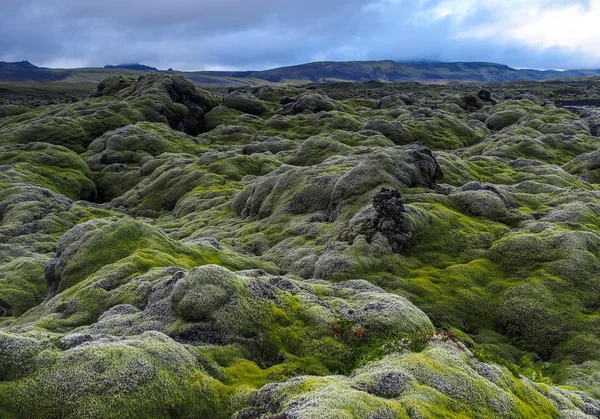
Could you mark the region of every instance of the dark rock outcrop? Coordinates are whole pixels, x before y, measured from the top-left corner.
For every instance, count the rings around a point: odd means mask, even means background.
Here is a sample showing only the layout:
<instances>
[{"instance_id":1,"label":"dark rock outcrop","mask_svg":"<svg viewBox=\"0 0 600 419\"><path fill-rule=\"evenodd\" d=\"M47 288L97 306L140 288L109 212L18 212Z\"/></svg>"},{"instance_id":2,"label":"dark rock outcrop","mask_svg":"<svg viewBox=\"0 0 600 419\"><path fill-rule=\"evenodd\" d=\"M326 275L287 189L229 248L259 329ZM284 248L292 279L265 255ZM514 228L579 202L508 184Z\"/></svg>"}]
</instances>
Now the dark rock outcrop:
<instances>
[{"instance_id":1,"label":"dark rock outcrop","mask_svg":"<svg viewBox=\"0 0 600 419\"><path fill-rule=\"evenodd\" d=\"M374 196L372 203L378 215L368 224L366 236L368 241L371 242L376 234L380 233L387 238L390 245L395 253L402 253L410 237L409 233L405 231L404 217L405 209L401 201L400 193L394 189L389 189L383 188Z\"/></svg>"}]
</instances>

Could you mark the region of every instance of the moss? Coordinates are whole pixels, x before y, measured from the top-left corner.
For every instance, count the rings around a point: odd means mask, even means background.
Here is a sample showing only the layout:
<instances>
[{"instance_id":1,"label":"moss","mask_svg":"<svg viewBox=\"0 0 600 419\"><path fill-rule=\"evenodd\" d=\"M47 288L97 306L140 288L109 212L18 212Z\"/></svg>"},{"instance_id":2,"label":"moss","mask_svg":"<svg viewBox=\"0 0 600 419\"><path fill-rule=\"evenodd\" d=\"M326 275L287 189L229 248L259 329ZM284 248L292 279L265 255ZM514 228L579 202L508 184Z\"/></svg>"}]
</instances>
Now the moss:
<instances>
[{"instance_id":1,"label":"moss","mask_svg":"<svg viewBox=\"0 0 600 419\"><path fill-rule=\"evenodd\" d=\"M86 162L94 172L94 178L98 191L98 200L102 202L109 201L120 196L143 180L152 171L147 168L153 164L152 157L159 156L164 153L182 153L197 154L205 149L196 140L185 134L173 131L163 124L155 123L139 123L108 132L94 140L88 148L88 152L84 154Z\"/></svg>"},{"instance_id":2,"label":"moss","mask_svg":"<svg viewBox=\"0 0 600 419\"><path fill-rule=\"evenodd\" d=\"M143 115L128 103L122 102L106 102L95 100L94 103L90 100L65 107L57 107L46 109L41 109L34 113L26 114L30 118L25 125L21 120L14 120L0 130L10 144L26 144L34 142L44 142L64 146L76 152L81 153L93 139L111 129L137 121L143 120Z\"/></svg>"},{"instance_id":3,"label":"moss","mask_svg":"<svg viewBox=\"0 0 600 419\"><path fill-rule=\"evenodd\" d=\"M316 93L306 92L298 96L296 101L292 102L286 107L284 107L284 113L289 114L295 114L312 112L313 113L318 113L323 111L328 112L333 111L348 110L336 101L321 93Z\"/></svg>"},{"instance_id":4,"label":"moss","mask_svg":"<svg viewBox=\"0 0 600 419\"><path fill-rule=\"evenodd\" d=\"M376 109L384 109L401 107L407 105L415 104L415 98L409 96L405 94L400 94L398 95L392 95L386 96L378 100L373 106Z\"/></svg>"},{"instance_id":5,"label":"moss","mask_svg":"<svg viewBox=\"0 0 600 419\"><path fill-rule=\"evenodd\" d=\"M96 189L94 183L90 180L91 172L83 160L65 147L42 143L34 143L23 146L0 147L0 165L10 165L12 169L20 174L20 181L46 188L75 200L82 199L95 199Z\"/></svg>"},{"instance_id":6,"label":"moss","mask_svg":"<svg viewBox=\"0 0 600 419\"><path fill-rule=\"evenodd\" d=\"M196 89L192 82L180 75L168 75L156 73L149 73L139 78L134 84L118 93L117 97L124 99L131 103L142 112L146 120L156 122L163 122L172 127L192 135L196 135L204 130L204 114L220 103L219 99L207 92Z\"/></svg>"},{"instance_id":7,"label":"moss","mask_svg":"<svg viewBox=\"0 0 600 419\"><path fill-rule=\"evenodd\" d=\"M154 161L150 161L142 167L140 173L147 174L147 178L135 187L125 192L123 196L113 200L111 204L118 208L130 209L137 214L156 217L162 212L175 210L178 216L184 215L193 210L197 210L200 201L208 201L209 208L215 205L214 200L220 200L221 204L228 201L231 195L242 187L238 182L246 176L263 175L274 169L279 163L274 159L264 156L250 156L236 155L232 156L218 153L207 153L196 159L188 155L161 155Z\"/></svg>"},{"instance_id":8,"label":"moss","mask_svg":"<svg viewBox=\"0 0 600 419\"><path fill-rule=\"evenodd\" d=\"M476 121L462 121L457 117L447 112L438 110L434 111L430 109L422 109L409 115L400 116L398 120L402 122L410 134L412 141L418 141L427 146L436 149L453 149L468 146L481 140L488 135L489 132L484 125Z\"/></svg>"},{"instance_id":9,"label":"moss","mask_svg":"<svg viewBox=\"0 0 600 419\"><path fill-rule=\"evenodd\" d=\"M209 245L199 246L184 245L168 238L157 229L143 223L130 220L100 219L81 224L61 238L58 247L58 256L51 271L47 274L52 286L63 292L18 320L23 324L34 321L49 329L57 330L89 323L95 321L102 312L117 304L135 304L136 281L131 282L136 276L149 271L156 267L178 266L188 269L193 266L211 263L218 263L232 267L261 265L246 258L226 251L221 251Z\"/></svg>"},{"instance_id":10,"label":"moss","mask_svg":"<svg viewBox=\"0 0 600 419\"><path fill-rule=\"evenodd\" d=\"M100 341L86 344L63 351L51 350L37 356L46 365L25 378L0 384L0 405L6 410L20 416L54 418L74 417L117 418L124 414L131 418L146 417L150 408L156 418L181 417L229 417L236 407L232 399L233 391L202 373L190 353L165 336L157 333L149 333L123 341ZM28 403L33 397L39 398L37 404Z\"/></svg>"},{"instance_id":11,"label":"moss","mask_svg":"<svg viewBox=\"0 0 600 419\"><path fill-rule=\"evenodd\" d=\"M20 115L26 113L30 111L30 108L29 108L25 106L12 104L4 104L0 106L0 118L3 118L9 116L13 116Z\"/></svg>"},{"instance_id":12,"label":"moss","mask_svg":"<svg viewBox=\"0 0 600 419\"><path fill-rule=\"evenodd\" d=\"M165 124L155 123L141 122L134 125L127 126L114 131L110 131L104 134L93 141L88 148L88 154L112 151L121 153L128 152L132 152L136 157L136 162L140 161L143 156L157 156L163 153L184 153L195 154L202 150L196 140L189 136L182 133L171 130ZM122 163L129 163L126 160Z\"/></svg>"},{"instance_id":13,"label":"moss","mask_svg":"<svg viewBox=\"0 0 600 419\"><path fill-rule=\"evenodd\" d=\"M344 154L349 154L353 149L344 145L338 141L333 140L329 137L325 138L319 137L311 137L303 142L296 153L296 157L291 160L290 163L296 165L313 165L321 162L330 156Z\"/></svg>"},{"instance_id":14,"label":"moss","mask_svg":"<svg viewBox=\"0 0 600 419\"><path fill-rule=\"evenodd\" d=\"M598 380L600 376L600 362L596 361L588 361L581 364L562 365L563 367L557 375L557 380L562 384L581 389L589 393L592 397L599 398L600 396L600 388Z\"/></svg>"},{"instance_id":15,"label":"moss","mask_svg":"<svg viewBox=\"0 0 600 419\"><path fill-rule=\"evenodd\" d=\"M222 267L214 265L207 265L202 267L194 269L186 276L184 280L178 282L173 292L172 301L175 309L182 318L192 321L199 321L208 320L214 312L221 308L236 292L240 292L243 288L243 282L228 270Z\"/></svg>"},{"instance_id":16,"label":"moss","mask_svg":"<svg viewBox=\"0 0 600 419\"><path fill-rule=\"evenodd\" d=\"M562 360L571 361L576 364L580 364L592 359L600 359L600 354L598 353L600 350L600 337L592 333L588 333L575 336L557 348L555 357Z\"/></svg>"},{"instance_id":17,"label":"moss","mask_svg":"<svg viewBox=\"0 0 600 419\"><path fill-rule=\"evenodd\" d=\"M520 158L511 161L495 156L480 156L476 155L470 156L470 152L466 152L467 156L463 158L446 154L439 154L439 163L445 175L445 179L449 184L460 186L472 181L486 182L503 185L515 185L521 182L535 182L546 185L546 188L554 186L559 188L574 187L585 189L593 189L593 186L579 178L568 173L559 167L549 164L545 164L539 161Z\"/></svg>"},{"instance_id":18,"label":"moss","mask_svg":"<svg viewBox=\"0 0 600 419\"><path fill-rule=\"evenodd\" d=\"M507 160L530 159L560 165L567 163L576 156L594 149L593 139L588 135L567 136L563 134L541 134L536 130L519 126L508 128L488 138L470 149L465 151L464 155L472 156L481 155L500 157Z\"/></svg>"},{"instance_id":19,"label":"moss","mask_svg":"<svg viewBox=\"0 0 600 419\"><path fill-rule=\"evenodd\" d=\"M472 216L482 216L494 221L503 221L510 222L510 216L506 206L498 194L487 190L465 191L450 195L450 198L456 205L468 214Z\"/></svg>"},{"instance_id":20,"label":"moss","mask_svg":"<svg viewBox=\"0 0 600 419\"><path fill-rule=\"evenodd\" d=\"M570 173L581 177L590 182L596 183L600 183L600 178L598 175L598 152L591 152L589 153L584 153L577 156L571 161L564 166L565 170Z\"/></svg>"},{"instance_id":21,"label":"moss","mask_svg":"<svg viewBox=\"0 0 600 419\"><path fill-rule=\"evenodd\" d=\"M600 268L600 215L595 172L597 123L589 111L581 116L518 92L533 87L519 83L488 87L493 98L514 98L483 103L472 93L473 85L326 84L306 87L241 88L236 96L261 106L259 117L221 105L221 99L172 74L150 74L135 80L108 79L92 96L73 103L42 106L0 117L0 306L5 314L0 323L0 417L114 417L117 411L136 418L152 410L159 417L352 417L571 417L598 407L585 393L549 384L568 384L597 397L598 324L600 300L595 279ZM372 200L383 187L398 190L402 205L403 253L394 252L390 235L368 232L377 215ZM534 88L555 92L553 85L543 83ZM42 401L37 405L25 402L37 395Z\"/></svg>"},{"instance_id":22,"label":"moss","mask_svg":"<svg viewBox=\"0 0 600 419\"><path fill-rule=\"evenodd\" d=\"M295 87L291 85L282 85L280 86L265 86L257 89L256 96L260 99L264 101L275 103L279 103L284 96L293 97L305 92L304 89Z\"/></svg>"},{"instance_id":23,"label":"moss","mask_svg":"<svg viewBox=\"0 0 600 419\"><path fill-rule=\"evenodd\" d=\"M117 93L124 89L129 87L135 82L135 78L131 77L118 76L110 76L101 81L98 85L95 91L90 94L94 97L109 96L113 96Z\"/></svg>"},{"instance_id":24,"label":"moss","mask_svg":"<svg viewBox=\"0 0 600 419\"><path fill-rule=\"evenodd\" d=\"M493 113L485 122L487 126L491 129L496 130L500 130L517 122L523 117L528 114L520 109L507 109L509 110L498 111Z\"/></svg>"},{"instance_id":25,"label":"moss","mask_svg":"<svg viewBox=\"0 0 600 419\"><path fill-rule=\"evenodd\" d=\"M21 115L0 128L0 132L9 144L25 144L33 142L44 142L64 146L78 153L83 153L92 140L110 130L140 121L162 122L174 128L196 135L204 130L204 113L217 106L219 101L208 93L197 90L193 84L181 76L152 73L141 77L133 84L106 98L92 98L65 106L54 106Z\"/></svg>"},{"instance_id":26,"label":"moss","mask_svg":"<svg viewBox=\"0 0 600 419\"><path fill-rule=\"evenodd\" d=\"M363 127L363 131L374 131L383 135L395 143L393 144L403 145L408 144L414 141L410 131L401 123L396 121L392 122L389 122L379 118L373 118L367 122L367 124Z\"/></svg>"},{"instance_id":27,"label":"moss","mask_svg":"<svg viewBox=\"0 0 600 419\"><path fill-rule=\"evenodd\" d=\"M144 263L144 255L163 253L170 256L182 248L155 229L143 223L125 219L120 220L102 219L78 225L75 230L71 230L59 240L57 256L62 259L57 268L57 275L60 279L59 290L64 290L78 283L102 267L129 257L139 249L141 257L138 262Z\"/></svg>"},{"instance_id":28,"label":"moss","mask_svg":"<svg viewBox=\"0 0 600 419\"><path fill-rule=\"evenodd\" d=\"M277 114L266 120L260 131L262 134L273 136L285 132L285 137L295 140L302 140L314 135L333 132L337 130L353 131L357 131L364 125L366 121L359 117L339 111L324 111L317 114L308 114L304 113L296 115L285 115Z\"/></svg>"},{"instance_id":29,"label":"moss","mask_svg":"<svg viewBox=\"0 0 600 419\"><path fill-rule=\"evenodd\" d=\"M48 290L48 285L44 276L44 266L45 258L36 258L20 257L0 266L0 311L3 315L0 317L9 316L13 316L17 317L42 302Z\"/></svg>"},{"instance_id":30,"label":"moss","mask_svg":"<svg viewBox=\"0 0 600 419\"><path fill-rule=\"evenodd\" d=\"M559 414L557 408L528 382L515 379L507 369L478 363L469 353L434 345L422 352L392 355L355 371L351 378L339 377L300 377L261 389L253 399L253 405L244 412L245 417L255 414L283 414L301 417L368 417L376 412L385 417L412 417L417 415L427 417L475 417L483 415L494 417L555 417Z\"/></svg>"},{"instance_id":31,"label":"moss","mask_svg":"<svg viewBox=\"0 0 600 419\"><path fill-rule=\"evenodd\" d=\"M209 112L205 115L206 124L206 128L209 132L214 129L220 125L228 125L232 124L236 121L236 117L242 115L244 112L223 106L219 106L214 108Z\"/></svg>"},{"instance_id":32,"label":"moss","mask_svg":"<svg viewBox=\"0 0 600 419\"><path fill-rule=\"evenodd\" d=\"M259 115L267 111L267 107L265 105L261 100L254 96L249 94L244 94L238 91L233 92L228 94L223 97L223 106L240 111L244 113L255 115Z\"/></svg>"}]
</instances>

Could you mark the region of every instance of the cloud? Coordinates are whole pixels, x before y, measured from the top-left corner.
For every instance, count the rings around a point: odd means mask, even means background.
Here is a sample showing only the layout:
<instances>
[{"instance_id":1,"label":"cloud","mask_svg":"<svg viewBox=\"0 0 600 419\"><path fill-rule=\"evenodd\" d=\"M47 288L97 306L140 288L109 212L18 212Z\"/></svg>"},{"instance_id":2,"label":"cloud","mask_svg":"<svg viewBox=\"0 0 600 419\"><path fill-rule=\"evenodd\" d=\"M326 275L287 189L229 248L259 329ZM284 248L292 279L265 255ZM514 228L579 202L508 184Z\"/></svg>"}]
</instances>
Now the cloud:
<instances>
[{"instance_id":1,"label":"cloud","mask_svg":"<svg viewBox=\"0 0 600 419\"><path fill-rule=\"evenodd\" d=\"M495 61L518 67L553 68L600 67L600 52L596 51L600 35L600 0L531 0L527 2L508 0L296 0L160 0L132 1L108 0L101 2L90 0L3 0L0 6L0 60L13 61L27 59L39 65L56 66L101 66L109 63L140 62L161 68L196 69L259 69L318 60L365 60L370 59L468 61Z\"/></svg>"},{"instance_id":2,"label":"cloud","mask_svg":"<svg viewBox=\"0 0 600 419\"><path fill-rule=\"evenodd\" d=\"M491 0L481 2L472 0L460 0L458 1L443 1L429 9L434 21L446 18L461 23L460 28L469 30L456 31L453 36L454 41L461 42L479 40L514 49L515 46L520 46L522 50L527 50L536 55L545 55L549 58L556 57L555 62L565 61L561 57L567 57L575 63L586 66L598 66L600 62L600 53L596 46L600 40L600 0L573 1L553 0L533 0L526 2L510 0L499 1Z\"/></svg>"}]
</instances>

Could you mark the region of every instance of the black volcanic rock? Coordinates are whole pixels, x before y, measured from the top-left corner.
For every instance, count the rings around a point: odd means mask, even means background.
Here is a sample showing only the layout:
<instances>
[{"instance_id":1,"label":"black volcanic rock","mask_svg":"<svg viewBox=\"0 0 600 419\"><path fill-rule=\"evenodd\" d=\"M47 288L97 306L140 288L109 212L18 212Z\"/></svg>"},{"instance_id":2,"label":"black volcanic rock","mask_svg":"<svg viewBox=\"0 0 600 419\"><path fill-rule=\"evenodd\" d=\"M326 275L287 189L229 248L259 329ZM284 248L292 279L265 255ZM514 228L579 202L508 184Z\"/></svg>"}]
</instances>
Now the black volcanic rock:
<instances>
[{"instance_id":1,"label":"black volcanic rock","mask_svg":"<svg viewBox=\"0 0 600 419\"><path fill-rule=\"evenodd\" d=\"M404 218L405 208L401 201L400 193L395 189L382 188L373 198L372 203L377 215L368 226L366 237L370 243L373 239L376 233L380 233L387 238L392 250L396 253L402 253L410 237L410 233L405 231Z\"/></svg>"}]
</instances>

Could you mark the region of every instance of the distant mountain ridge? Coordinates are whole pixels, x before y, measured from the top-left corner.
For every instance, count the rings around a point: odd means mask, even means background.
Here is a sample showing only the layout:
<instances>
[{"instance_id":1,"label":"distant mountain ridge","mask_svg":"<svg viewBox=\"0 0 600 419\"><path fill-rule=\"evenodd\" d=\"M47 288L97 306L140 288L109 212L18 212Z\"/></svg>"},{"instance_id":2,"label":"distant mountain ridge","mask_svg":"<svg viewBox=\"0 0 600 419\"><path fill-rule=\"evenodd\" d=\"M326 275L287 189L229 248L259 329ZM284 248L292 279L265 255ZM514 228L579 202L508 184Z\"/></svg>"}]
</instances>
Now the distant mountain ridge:
<instances>
[{"instance_id":1,"label":"distant mountain ridge","mask_svg":"<svg viewBox=\"0 0 600 419\"><path fill-rule=\"evenodd\" d=\"M225 86L250 85L291 82L318 83L334 81L364 82L368 81L441 83L454 81L503 82L518 80L544 80L600 76L600 70L568 70L564 71L550 70L516 69L500 64L481 62L456 62L452 63L434 62L398 62L387 60L383 61L317 62L259 71L198 71L186 72L169 69L168 73L179 73L199 84L208 84ZM55 81L78 82L98 82L109 75L115 74L135 76L159 69L138 63L131 64L107 65L103 68L53 69L38 67L27 61L13 63L0 62L0 81L19 82L44 82Z\"/></svg>"},{"instance_id":2,"label":"distant mountain ridge","mask_svg":"<svg viewBox=\"0 0 600 419\"><path fill-rule=\"evenodd\" d=\"M158 71L158 69L154 67L151 67L146 65L135 63L131 64L127 64L111 65L106 65L102 68L109 69L120 68L141 71Z\"/></svg>"},{"instance_id":3,"label":"distant mountain ridge","mask_svg":"<svg viewBox=\"0 0 600 419\"><path fill-rule=\"evenodd\" d=\"M69 70L57 70L38 67L28 61L14 62L6 62L0 61L0 81L16 82L29 81L46 82L63 80L70 75Z\"/></svg>"},{"instance_id":4,"label":"distant mountain ridge","mask_svg":"<svg viewBox=\"0 0 600 419\"><path fill-rule=\"evenodd\" d=\"M498 82L512 81L521 79L528 80L542 80L562 78L590 77L600 75L600 70L570 70L566 71L546 70L515 69L505 65L492 63L478 62L459 62L451 63L429 62L414 62L402 63L389 60L385 61L337 62L318 62L279 68L251 73L248 77L254 77L273 82L281 81L286 79L311 81L316 83L330 80L351 81L368 81L372 80L394 82L417 81L465 81Z\"/></svg>"}]
</instances>

